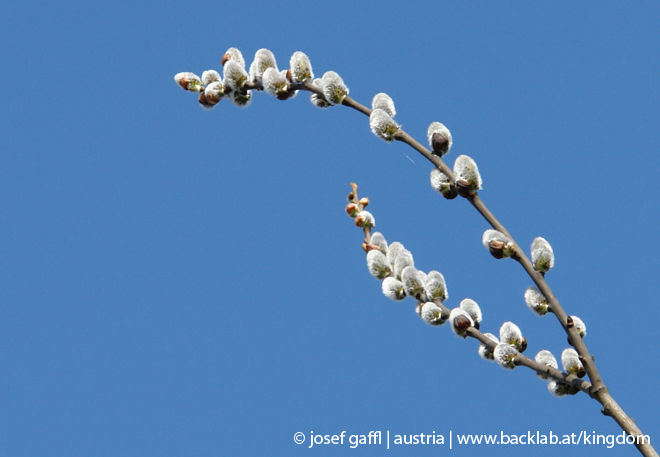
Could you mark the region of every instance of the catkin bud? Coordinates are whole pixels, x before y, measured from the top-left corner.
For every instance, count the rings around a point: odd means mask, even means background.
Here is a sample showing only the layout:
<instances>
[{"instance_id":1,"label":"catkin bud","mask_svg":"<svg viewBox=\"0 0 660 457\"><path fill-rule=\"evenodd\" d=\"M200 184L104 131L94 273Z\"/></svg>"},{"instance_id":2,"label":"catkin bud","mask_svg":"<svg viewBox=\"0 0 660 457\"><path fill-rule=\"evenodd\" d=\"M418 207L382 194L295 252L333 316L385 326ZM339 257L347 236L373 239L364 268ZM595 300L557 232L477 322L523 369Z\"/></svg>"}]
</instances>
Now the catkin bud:
<instances>
[{"instance_id":1,"label":"catkin bud","mask_svg":"<svg viewBox=\"0 0 660 457\"><path fill-rule=\"evenodd\" d=\"M573 320L573 324L581 338L585 337L587 332L585 323L578 317L576 316L571 316Z\"/></svg>"},{"instance_id":2,"label":"catkin bud","mask_svg":"<svg viewBox=\"0 0 660 457\"><path fill-rule=\"evenodd\" d=\"M287 79L275 68L269 66L264 72L262 78L262 83L266 92L274 96L279 97L287 93L289 88Z\"/></svg>"},{"instance_id":3,"label":"catkin bud","mask_svg":"<svg viewBox=\"0 0 660 457\"><path fill-rule=\"evenodd\" d=\"M323 83L323 91L326 101L331 105L336 105L341 104L344 99L349 93L349 89L344 83L341 77L335 71L329 71L324 74L322 79Z\"/></svg>"},{"instance_id":4,"label":"catkin bud","mask_svg":"<svg viewBox=\"0 0 660 457\"><path fill-rule=\"evenodd\" d=\"M315 93L311 93L310 98L311 103L315 106L319 108L327 108L331 105L325 100L325 98ZM313 80L313 84L323 90L324 85L322 79L318 78Z\"/></svg>"},{"instance_id":5,"label":"catkin bud","mask_svg":"<svg viewBox=\"0 0 660 457\"><path fill-rule=\"evenodd\" d=\"M446 321L442 317L442 309L438 307L435 303L431 302L427 302L420 305L418 313L423 320L427 323L431 325L436 326L443 325Z\"/></svg>"},{"instance_id":6,"label":"catkin bud","mask_svg":"<svg viewBox=\"0 0 660 457\"><path fill-rule=\"evenodd\" d=\"M182 72L177 74L176 74L174 78L176 83L185 90L193 92L201 92L201 81L199 77L193 73L189 72Z\"/></svg>"},{"instance_id":7,"label":"catkin bud","mask_svg":"<svg viewBox=\"0 0 660 457\"><path fill-rule=\"evenodd\" d=\"M248 74L240 63L234 60L230 60L224 65L223 72L223 78L225 85L234 91L238 90L244 86L248 79Z\"/></svg>"},{"instance_id":8,"label":"catkin bud","mask_svg":"<svg viewBox=\"0 0 660 457\"><path fill-rule=\"evenodd\" d=\"M383 254L387 254L388 250L388 246L386 240L383 235L379 232L375 232L371 234L370 243L371 244L377 246ZM391 264L388 258L388 264L392 265Z\"/></svg>"},{"instance_id":9,"label":"catkin bud","mask_svg":"<svg viewBox=\"0 0 660 457\"><path fill-rule=\"evenodd\" d=\"M367 263L369 271L376 279L382 280L392 275L391 266L387 260L386 256L381 251L377 250L370 250L367 255Z\"/></svg>"},{"instance_id":10,"label":"catkin bud","mask_svg":"<svg viewBox=\"0 0 660 457\"><path fill-rule=\"evenodd\" d=\"M441 193L445 198L450 199L454 199L458 195L457 191L455 187L447 176L437 168L431 169L430 179L432 187L439 193Z\"/></svg>"},{"instance_id":11,"label":"catkin bud","mask_svg":"<svg viewBox=\"0 0 660 457\"><path fill-rule=\"evenodd\" d=\"M425 292L428 300L434 300L439 299L442 303L448 298L448 294L446 285L445 280L443 276L440 272L434 271L430 271L427 275L425 288Z\"/></svg>"},{"instance_id":12,"label":"catkin bud","mask_svg":"<svg viewBox=\"0 0 660 457\"><path fill-rule=\"evenodd\" d=\"M218 103L225 95L224 91L224 87L221 81L215 81L208 84L204 92L205 97L207 101L210 105L214 105Z\"/></svg>"},{"instance_id":13,"label":"catkin bud","mask_svg":"<svg viewBox=\"0 0 660 457\"><path fill-rule=\"evenodd\" d=\"M538 237L533 240L531 248L531 258L534 268L541 273L547 273L554 265L554 254L551 246L543 237Z\"/></svg>"},{"instance_id":14,"label":"catkin bud","mask_svg":"<svg viewBox=\"0 0 660 457\"><path fill-rule=\"evenodd\" d=\"M482 188L482 180L476 164L473 159L465 155L460 155L456 160L454 166L454 173L458 192L461 196L466 197L474 193L478 190Z\"/></svg>"},{"instance_id":15,"label":"catkin bud","mask_svg":"<svg viewBox=\"0 0 660 457\"><path fill-rule=\"evenodd\" d=\"M540 316L547 314L549 307L547 300L543 294L534 286L529 286L524 294L525 301L528 307L536 314Z\"/></svg>"},{"instance_id":16,"label":"catkin bud","mask_svg":"<svg viewBox=\"0 0 660 457\"><path fill-rule=\"evenodd\" d=\"M373 97L372 104L372 110L380 109L386 112L391 118L395 117L396 113L395 107L393 101L386 93L380 93Z\"/></svg>"},{"instance_id":17,"label":"catkin bud","mask_svg":"<svg viewBox=\"0 0 660 457\"><path fill-rule=\"evenodd\" d=\"M307 55L302 52L296 51L292 56L290 60L290 70L291 78L292 82L297 83L303 82L309 79L314 79L314 72L313 74L311 63Z\"/></svg>"},{"instance_id":18,"label":"catkin bud","mask_svg":"<svg viewBox=\"0 0 660 457\"><path fill-rule=\"evenodd\" d=\"M516 348L519 352L523 352L526 347L526 341L521 332L518 326L511 322L505 322L500 329L500 339L501 343L508 344Z\"/></svg>"},{"instance_id":19,"label":"catkin bud","mask_svg":"<svg viewBox=\"0 0 660 457\"><path fill-rule=\"evenodd\" d=\"M372 132L379 138L386 142L393 142L398 131L399 127L390 116L388 113L381 109L374 109L371 113L369 121Z\"/></svg>"},{"instance_id":20,"label":"catkin bud","mask_svg":"<svg viewBox=\"0 0 660 457\"><path fill-rule=\"evenodd\" d=\"M474 326L474 322L468 313L464 310L460 308L453 308L450 313L449 320L451 324L453 332L458 336L465 338L467 337L467 331L469 328Z\"/></svg>"},{"instance_id":21,"label":"catkin bud","mask_svg":"<svg viewBox=\"0 0 660 457\"><path fill-rule=\"evenodd\" d=\"M478 349L479 356L486 360L494 361L493 350L488 347L485 344L481 343ZM490 333L483 334L496 344L500 344L498 338L494 335Z\"/></svg>"},{"instance_id":22,"label":"catkin bud","mask_svg":"<svg viewBox=\"0 0 660 457\"><path fill-rule=\"evenodd\" d=\"M434 154L440 157L448 153L452 144L452 136L448 129L442 124L438 122L433 122L429 127L427 133L429 144Z\"/></svg>"},{"instance_id":23,"label":"catkin bud","mask_svg":"<svg viewBox=\"0 0 660 457\"><path fill-rule=\"evenodd\" d=\"M234 90L229 97L233 104L239 107L243 108L247 108L251 104L252 100L252 92L253 91L249 90L244 94L236 90Z\"/></svg>"},{"instance_id":24,"label":"catkin bud","mask_svg":"<svg viewBox=\"0 0 660 457\"><path fill-rule=\"evenodd\" d=\"M557 369L558 367L557 362L555 358L551 352L547 350L541 350L535 357L535 361L540 364L545 365ZM548 379L549 376L538 373L536 374L543 379Z\"/></svg>"},{"instance_id":25,"label":"catkin bud","mask_svg":"<svg viewBox=\"0 0 660 457\"><path fill-rule=\"evenodd\" d=\"M389 298L393 300L398 301L405 299L407 295L406 294L404 286L402 282L392 277L388 277L383 280L382 287L383 294Z\"/></svg>"},{"instance_id":26,"label":"catkin bud","mask_svg":"<svg viewBox=\"0 0 660 457\"><path fill-rule=\"evenodd\" d=\"M403 249L396 256L394 263L394 276L400 279L403 271L406 267L413 266L414 268L414 262L413 257L410 251ZM388 259L389 257L389 250L388 252Z\"/></svg>"},{"instance_id":27,"label":"catkin bud","mask_svg":"<svg viewBox=\"0 0 660 457\"><path fill-rule=\"evenodd\" d=\"M346 212L351 218L355 218L359 213L360 212L358 206L353 203L349 203L346 207Z\"/></svg>"},{"instance_id":28,"label":"catkin bud","mask_svg":"<svg viewBox=\"0 0 660 457\"><path fill-rule=\"evenodd\" d=\"M405 249L401 242L392 242L388 247L387 257L389 262L394 266L397 256Z\"/></svg>"},{"instance_id":29,"label":"catkin bud","mask_svg":"<svg viewBox=\"0 0 660 457\"><path fill-rule=\"evenodd\" d=\"M518 354L518 351L512 346L506 343L499 343L495 348L493 352L493 356L495 360L498 364L504 368L511 369L515 369L515 358Z\"/></svg>"},{"instance_id":30,"label":"catkin bud","mask_svg":"<svg viewBox=\"0 0 660 457\"><path fill-rule=\"evenodd\" d=\"M202 73L202 79L201 77L202 85L207 86L213 82L217 82L222 80L218 72L214 70L207 70Z\"/></svg>"},{"instance_id":31,"label":"catkin bud","mask_svg":"<svg viewBox=\"0 0 660 457\"><path fill-rule=\"evenodd\" d=\"M401 281L404 285L407 295L414 297L424 290L426 278L423 272L418 271L414 266L409 266L404 268L401 274Z\"/></svg>"},{"instance_id":32,"label":"catkin bud","mask_svg":"<svg viewBox=\"0 0 660 457\"><path fill-rule=\"evenodd\" d=\"M576 351L571 348L566 348L562 353L561 359L564 370L568 373L575 373L579 377L583 377L585 373L585 370L582 364Z\"/></svg>"},{"instance_id":33,"label":"catkin bud","mask_svg":"<svg viewBox=\"0 0 660 457\"><path fill-rule=\"evenodd\" d=\"M551 394L555 396L560 398L566 396L569 387L565 384L559 383L554 380L548 381L548 389Z\"/></svg>"},{"instance_id":34,"label":"catkin bud","mask_svg":"<svg viewBox=\"0 0 660 457\"><path fill-rule=\"evenodd\" d=\"M478 304L473 300L469 299L465 299L460 303L459 307L467 312L471 318L474 323L475 328L478 329L480 328L480 323L482 320L482 313L480 308Z\"/></svg>"},{"instance_id":35,"label":"catkin bud","mask_svg":"<svg viewBox=\"0 0 660 457\"><path fill-rule=\"evenodd\" d=\"M226 52L223 56L221 62L224 67L228 61L232 60L238 62L241 67L245 68L245 61L241 52L237 48L231 47Z\"/></svg>"},{"instance_id":36,"label":"catkin bud","mask_svg":"<svg viewBox=\"0 0 660 457\"><path fill-rule=\"evenodd\" d=\"M270 50L263 48L256 51L254 60L250 66L249 73L249 79L255 83L261 83L263 75L268 68L274 68L277 72L278 70L275 57Z\"/></svg>"},{"instance_id":37,"label":"catkin bud","mask_svg":"<svg viewBox=\"0 0 660 457\"><path fill-rule=\"evenodd\" d=\"M355 217L355 225L364 228L371 228L375 227L375 220L373 216L370 212L366 211L362 211Z\"/></svg>"},{"instance_id":38,"label":"catkin bud","mask_svg":"<svg viewBox=\"0 0 660 457\"><path fill-rule=\"evenodd\" d=\"M489 229L484 232L482 239L482 243L490 252L494 257L499 259L511 257L515 251L515 246L511 240L504 234L496 230Z\"/></svg>"}]
</instances>

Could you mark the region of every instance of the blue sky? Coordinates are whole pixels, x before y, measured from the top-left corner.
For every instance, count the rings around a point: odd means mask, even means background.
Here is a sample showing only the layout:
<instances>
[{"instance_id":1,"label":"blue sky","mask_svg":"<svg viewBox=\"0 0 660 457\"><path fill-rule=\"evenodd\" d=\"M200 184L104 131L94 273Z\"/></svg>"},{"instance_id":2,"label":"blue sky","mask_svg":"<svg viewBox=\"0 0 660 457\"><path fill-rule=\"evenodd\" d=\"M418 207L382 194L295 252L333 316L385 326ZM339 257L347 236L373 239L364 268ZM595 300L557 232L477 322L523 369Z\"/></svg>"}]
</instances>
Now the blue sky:
<instances>
[{"instance_id":1,"label":"blue sky","mask_svg":"<svg viewBox=\"0 0 660 457\"><path fill-rule=\"evenodd\" d=\"M555 399L528 369L504 370L477 357L477 342L455 338L447 327L428 327L414 312L414 302L390 302L367 271L360 233L343 211L350 181L356 181L387 241L400 241L413 252L418 269L442 271L448 283L450 309L466 297L478 301L485 315L481 330L496 333L504 321L515 321L529 340L528 356L547 348L558 357L567 341L553 317L537 318L524 306L523 291L532 283L514 261L495 261L480 243L488 224L461 198L447 202L429 187L430 164L401 142L389 145L372 136L366 117L345 107L314 109L305 93L284 102L259 92L247 110L224 101L207 113L172 80L179 71L221 70L220 59L229 46L240 48L247 61L263 46L273 51L282 69L297 49L309 55L317 77L330 70L340 73L356 100L368 105L375 93L386 92L396 103L398 123L422 143L432 121L447 124L455 142L446 163L465 153L477 161L485 184L480 196L523 247L541 235L553 245L557 265L546 277L567 312L581 317L589 327L586 341L613 396L653 441L659 433L657 380L660 339L657 332L658 224L659 126L660 8L648 2L479 2L333 3L65 2L3 4L0 8L3 81L0 116L0 456L438 455L449 446L309 446L309 434L359 434L378 430L394 434L481 434L572 433L621 434L620 430L587 395ZM556 446L455 446L453 455L555 454ZM563 455L636 455L634 447L559 446ZM294 444L295 432L306 434L305 445Z\"/></svg>"}]
</instances>

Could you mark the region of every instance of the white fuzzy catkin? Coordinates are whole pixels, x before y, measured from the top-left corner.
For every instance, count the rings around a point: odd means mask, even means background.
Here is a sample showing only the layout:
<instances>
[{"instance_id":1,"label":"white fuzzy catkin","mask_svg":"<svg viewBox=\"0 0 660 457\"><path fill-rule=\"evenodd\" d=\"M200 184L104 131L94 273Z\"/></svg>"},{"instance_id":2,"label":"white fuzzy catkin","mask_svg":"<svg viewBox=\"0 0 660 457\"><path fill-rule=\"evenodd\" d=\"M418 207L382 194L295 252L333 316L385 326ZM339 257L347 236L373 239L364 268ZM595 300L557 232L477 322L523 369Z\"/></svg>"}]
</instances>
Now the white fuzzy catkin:
<instances>
[{"instance_id":1,"label":"white fuzzy catkin","mask_svg":"<svg viewBox=\"0 0 660 457\"><path fill-rule=\"evenodd\" d=\"M482 243L486 249L490 249L489 242L495 241L499 241L505 244L505 245L512 242L507 236L500 232L496 230L492 229L487 229L484 233L482 237Z\"/></svg>"},{"instance_id":2,"label":"white fuzzy catkin","mask_svg":"<svg viewBox=\"0 0 660 457\"><path fill-rule=\"evenodd\" d=\"M382 287L383 294L389 298L393 300L398 301L405 299L407 295L406 294L404 286L402 282L392 277L388 277L383 280Z\"/></svg>"},{"instance_id":3,"label":"white fuzzy catkin","mask_svg":"<svg viewBox=\"0 0 660 457\"><path fill-rule=\"evenodd\" d=\"M398 242L392 242L388 247L387 257L390 263L394 266L396 259L396 258L399 254L401 252L405 249L402 243Z\"/></svg>"},{"instance_id":4,"label":"white fuzzy catkin","mask_svg":"<svg viewBox=\"0 0 660 457\"><path fill-rule=\"evenodd\" d=\"M404 287L408 296L415 296L424 290L425 284L425 275L421 272L417 270L414 266L409 266L404 268L401 274L401 281L404 285Z\"/></svg>"},{"instance_id":5,"label":"white fuzzy catkin","mask_svg":"<svg viewBox=\"0 0 660 457\"><path fill-rule=\"evenodd\" d=\"M396 112L395 107L392 99L387 94L383 93L378 93L380 94L375 95L372 101L372 110L381 109L387 113L391 118L395 118Z\"/></svg>"},{"instance_id":6,"label":"white fuzzy catkin","mask_svg":"<svg viewBox=\"0 0 660 457\"><path fill-rule=\"evenodd\" d=\"M201 88L201 81L199 77L193 73L189 72L180 72L174 76L175 82L184 89L193 92L200 92Z\"/></svg>"},{"instance_id":7,"label":"white fuzzy catkin","mask_svg":"<svg viewBox=\"0 0 660 457\"><path fill-rule=\"evenodd\" d=\"M482 237L482 243L491 253L493 255L497 258L509 258L514 254L515 250L515 246L513 242L505 235L497 230L490 229L485 231ZM500 253L499 249L491 250L490 243L496 241L503 243L503 247Z\"/></svg>"},{"instance_id":8,"label":"white fuzzy catkin","mask_svg":"<svg viewBox=\"0 0 660 457\"><path fill-rule=\"evenodd\" d=\"M377 246L378 246L380 250L383 254L387 254L388 250L388 247L387 242L383 235L379 232L372 232L370 240L370 244Z\"/></svg>"},{"instance_id":9,"label":"white fuzzy catkin","mask_svg":"<svg viewBox=\"0 0 660 457\"><path fill-rule=\"evenodd\" d=\"M335 71L328 71L323 76L323 90L324 96L327 102L332 105L336 105L341 104L345 97L348 95L349 91L348 87L344 84L343 80Z\"/></svg>"},{"instance_id":10,"label":"white fuzzy catkin","mask_svg":"<svg viewBox=\"0 0 660 457\"><path fill-rule=\"evenodd\" d=\"M295 51L290 60L290 68L292 81L295 83L303 82L307 80L314 80L314 74L312 68L311 63L307 55L299 51Z\"/></svg>"},{"instance_id":11,"label":"white fuzzy catkin","mask_svg":"<svg viewBox=\"0 0 660 457\"><path fill-rule=\"evenodd\" d=\"M531 257L534 268L538 271L545 273L549 271L554 265L554 254L551 246L543 237L538 237L533 240L531 247Z\"/></svg>"},{"instance_id":12,"label":"white fuzzy catkin","mask_svg":"<svg viewBox=\"0 0 660 457\"><path fill-rule=\"evenodd\" d=\"M276 68L270 67L264 70L262 77L262 83L265 91L271 95L276 96L286 93L288 90L288 81Z\"/></svg>"},{"instance_id":13,"label":"white fuzzy catkin","mask_svg":"<svg viewBox=\"0 0 660 457\"><path fill-rule=\"evenodd\" d=\"M463 180L468 182L470 186L470 194L482 188L482 180L477 166L473 159L472 159L466 155L460 155L456 160L454 166L454 176L456 181Z\"/></svg>"},{"instance_id":14,"label":"white fuzzy catkin","mask_svg":"<svg viewBox=\"0 0 660 457\"><path fill-rule=\"evenodd\" d=\"M546 350L541 350L535 357L535 361L540 364L549 366L556 369L558 368L557 362L554 356L550 351ZM543 379L548 379L548 376L543 374L537 373L537 375Z\"/></svg>"},{"instance_id":15,"label":"white fuzzy catkin","mask_svg":"<svg viewBox=\"0 0 660 457\"><path fill-rule=\"evenodd\" d=\"M400 279L403 271L406 267L413 266L414 268L414 262L413 257L410 251L403 249L398 254L394 262L394 276Z\"/></svg>"},{"instance_id":16,"label":"white fuzzy catkin","mask_svg":"<svg viewBox=\"0 0 660 457\"><path fill-rule=\"evenodd\" d=\"M207 70L202 73L202 79L201 77L202 85L207 86L213 82L217 82L222 80L218 72L214 70Z\"/></svg>"},{"instance_id":17,"label":"white fuzzy catkin","mask_svg":"<svg viewBox=\"0 0 660 457\"><path fill-rule=\"evenodd\" d=\"M432 302L426 302L421 305L419 309L419 315L424 321L430 325L437 326L444 324L446 321L442 319L442 309Z\"/></svg>"},{"instance_id":18,"label":"white fuzzy catkin","mask_svg":"<svg viewBox=\"0 0 660 457\"><path fill-rule=\"evenodd\" d=\"M502 367L508 369L514 369L515 367L514 359L518 355L518 351L512 346L506 343L499 343L495 348L493 352L493 356L496 362Z\"/></svg>"},{"instance_id":19,"label":"white fuzzy catkin","mask_svg":"<svg viewBox=\"0 0 660 457\"><path fill-rule=\"evenodd\" d=\"M274 68L277 72L278 70L275 57L270 50L263 48L255 52L255 57L249 69L249 76L250 80L256 83L261 83L263 75L268 68Z\"/></svg>"},{"instance_id":20,"label":"white fuzzy catkin","mask_svg":"<svg viewBox=\"0 0 660 457\"><path fill-rule=\"evenodd\" d=\"M555 396L561 398L567 395L567 386L563 384L561 384L554 380L552 380L548 382L548 386L547 386L550 393Z\"/></svg>"},{"instance_id":21,"label":"white fuzzy catkin","mask_svg":"<svg viewBox=\"0 0 660 457\"><path fill-rule=\"evenodd\" d=\"M539 316L542 316L548 313L548 304L546 299L544 295L534 286L529 286L526 290L524 294L525 301L527 305L533 312Z\"/></svg>"},{"instance_id":22,"label":"white fuzzy catkin","mask_svg":"<svg viewBox=\"0 0 660 457\"><path fill-rule=\"evenodd\" d=\"M369 126L374 135L387 143L391 143L399 130L399 127L395 121L383 109L377 108L371 112L369 119Z\"/></svg>"},{"instance_id":23,"label":"white fuzzy catkin","mask_svg":"<svg viewBox=\"0 0 660 457\"><path fill-rule=\"evenodd\" d=\"M312 92L310 96L310 100L313 105L319 108L328 108L330 105L324 98L317 94ZM313 85L318 86L323 92L323 83L322 79L318 78L313 80Z\"/></svg>"},{"instance_id":24,"label":"white fuzzy catkin","mask_svg":"<svg viewBox=\"0 0 660 457\"><path fill-rule=\"evenodd\" d=\"M373 109L370 115L369 122L371 130L376 136L386 142L393 142L398 131L399 127L397 124L387 112L382 109Z\"/></svg>"},{"instance_id":25,"label":"white fuzzy catkin","mask_svg":"<svg viewBox=\"0 0 660 457\"><path fill-rule=\"evenodd\" d=\"M363 210L357 214L356 219L361 218L362 222L361 221L360 226L364 228L369 227L375 227L375 219L371 213Z\"/></svg>"},{"instance_id":26,"label":"white fuzzy catkin","mask_svg":"<svg viewBox=\"0 0 660 457\"><path fill-rule=\"evenodd\" d=\"M516 349L520 350L523 341L523 337L522 333L517 325L511 322L506 322L501 325L500 331L500 339L501 343L508 344L515 347Z\"/></svg>"},{"instance_id":27,"label":"white fuzzy catkin","mask_svg":"<svg viewBox=\"0 0 660 457\"><path fill-rule=\"evenodd\" d=\"M460 303L459 307L464 310L469 314L472 319L474 323L480 323L482 320L482 312L478 304L473 300L469 299L465 299Z\"/></svg>"},{"instance_id":28,"label":"white fuzzy catkin","mask_svg":"<svg viewBox=\"0 0 660 457\"><path fill-rule=\"evenodd\" d=\"M442 303L448 298L448 293L446 284L445 279L441 273L436 271L430 271L427 275L426 281L425 292L428 300L434 300L439 299Z\"/></svg>"},{"instance_id":29,"label":"white fuzzy catkin","mask_svg":"<svg viewBox=\"0 0 660 457\"><path fill-rule=\"evenodd\" d=\"M240 63L234 60L230 60L225 63L223 70L223 79L226 86L235 91L236 90L243 87L243 85L247 82L248 78L248 74Z\"/></svg>"},{"instance_id":30,"label":"white fuzzy catkin","mask_svg":"<svg viewBox=\"0 0 660 457\"><path fill-rule=\"evenodd\" d=\"M580 372L584 369L582 364L579 359L577 352L571 348L566 348L562 353L561 357L562 363L564 370L568 373L576 373Z\"/></svg>"},{"instance_id":31,"label":"white fuzzy catkin","mask_svg":"<svg viewBox=\"0 0 660 457\"><path fill-rule=\"evenodd\" d=\"M489 349L485 344L481 343L478 349L478 353L481 358L492 361L494 360L493 350ZM484 335L495 343L500 344L498 338L494 335L490 333L485 333Z\"/></svg>"},{"instance_id":32,"label":"white fuzzy catkin","mask_svg":"<svg viewBox=\"0 0 660 457\"><path fill-rule=\"evenodd\" d=\"M430 177L430 181L433 188L435 190L439 193L443 194L443 191L447 191L449 188L451 183L449 178L442 172L437 168L431 169Z\"/></svg>"},{"instance_id":33,"label":"white fuzzy catkin","mask_svg":"<svg viewBox=\"0 0 660 457\"><path fill-rule=\"evenodd\" d=\"M232 47L226 51L225 56L227 53L230 57L230 60L236 61L244 70L246 64L242 54L241 51L236 48Z\"/></svg>"},{"instance_id":34,"label":"white fuzzy catkin","mask_svg":"<svg viewBox=\"0 0 660 457\"><path fill-rule=\"evenodd\" d=\"M586 337L587 331L586 326L582 320L579 317L575 316L571 316L573 320L574 326L578 332L581 338L582 338Z\"/></svg>"},{"instance_id":35,"label":"white fuzzy catkin","mask_svg":"<svg viewBox=\"0 0 660 457\"><path fill-rule=\"evenodd\" d=\"M370 273L377 279L382 280L391 275L391 267L385 255L381 252L377 250L372 250L367 253L367 265Z\"/></svg>"},{"instance_id":36,"label":"white fuzzy catkin","mask_svg":"<svg viewBox=\"0 0 660 457\"><path fill-rule=\"evenodd\" d=\"M460 308L453 308L450 313L449 320L451 324L452 330L456 335L465 338L467 337L466 332L468 328L474 326L474 322L468 313L464 310ZM460 328L456 325L458 318L460 320L466 318L469 320L469 325L465 328Z\"/></svg>"},{"instance_id":37,"label":"white fuzzy catkin","mask_svg":"<svg viewBox=\"0 0 660 457\"><path fill-rule=\"evenodd\" d=\"M442 124L438 122L433 122L429 127L427 132L427 136L430 147L436 155L442 156L448 153L452 145L452 137L450 131ZM439 135L435 138L441 138L440 147L434 147L434 135Z\"/></svg>"},{"instance_id":38,"label":"white fuzzy catkin","mask_svg":"<svg viewBox=\"0 0 660 457\"><path fill-rule=\"evenodd\" d=\"M218 103L224 96L224 87L221 81L214 81L207 85L204 93L206 98L209 103L213 105Z\"/></svg>"}]
</instances>

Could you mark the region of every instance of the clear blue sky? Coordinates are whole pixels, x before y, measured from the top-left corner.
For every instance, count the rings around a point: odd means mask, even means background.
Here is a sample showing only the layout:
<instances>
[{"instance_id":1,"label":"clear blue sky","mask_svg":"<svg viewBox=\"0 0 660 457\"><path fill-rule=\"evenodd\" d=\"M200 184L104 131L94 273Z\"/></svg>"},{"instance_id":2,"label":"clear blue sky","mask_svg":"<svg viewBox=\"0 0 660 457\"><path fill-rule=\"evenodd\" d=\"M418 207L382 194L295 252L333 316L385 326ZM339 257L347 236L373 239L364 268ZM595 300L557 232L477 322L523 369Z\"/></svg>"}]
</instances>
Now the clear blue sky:
<instances>
[{"instance_id":1,"label":"clear blue sky","mask_svg":"<svg viewBox=\"0 0 660 457\"><path fill-rule=\"evenodd\" d=\"M249 63L258 48L270 48L284 69L293 51L305 51L318 76L331 69L341 74L355 99L367 105L378 91L393 97L403 129L424 143L427 126L435 120L447 125L455 138L448 165L461 153L475 158L484 180L483 199L523 246L542 235L554 248L557 266L546 276L566 310L587 322L587 343L612 394L657 445L660 440L657 380L660 345L657 279L660 275L658 234L660 7L649 2L429 2L235 3L211 2L4 2L0 9L2 87L0 118L0 450L1 456L422 456L449 453L448 446L316 446L309 450L309 434L423 433L574 433L621 434L620 429L584 394L557 400L529 370L506 371L477 357L477 342L459 340L446 327L430 328L414 312L414 302L390 302L367 270L359 231L343 211L350 181L358 182L382 234L412 250L418 269L442 271L448 283L450 309L466 297L478 301L485 314L482 330L496 333L504 320L517 323L529 340L528 356L547 348L559 357L567 339L553 317L537 318L524 306L523 292L531 282L514 261L495 261L480 244L487 223L462 199L445 201L429 187L430 164L402 143L388 145L372 136L366 117L345 107L314 109L305 93L285 103L260 92L246 111L223 101L209 113L172 81L176 72L221 69L220 58L230 45L241 49ZM637 455L633 447L455 446L452 455ZM308 436L304 445L293 443L296 431Z\"/></svg>"}]
</instances>

